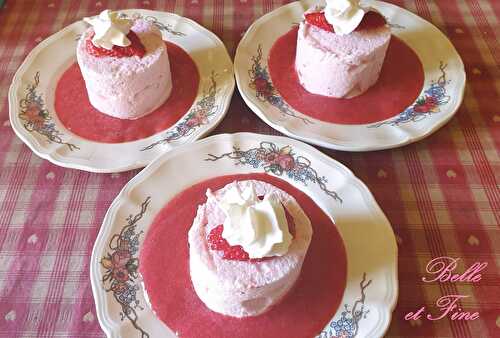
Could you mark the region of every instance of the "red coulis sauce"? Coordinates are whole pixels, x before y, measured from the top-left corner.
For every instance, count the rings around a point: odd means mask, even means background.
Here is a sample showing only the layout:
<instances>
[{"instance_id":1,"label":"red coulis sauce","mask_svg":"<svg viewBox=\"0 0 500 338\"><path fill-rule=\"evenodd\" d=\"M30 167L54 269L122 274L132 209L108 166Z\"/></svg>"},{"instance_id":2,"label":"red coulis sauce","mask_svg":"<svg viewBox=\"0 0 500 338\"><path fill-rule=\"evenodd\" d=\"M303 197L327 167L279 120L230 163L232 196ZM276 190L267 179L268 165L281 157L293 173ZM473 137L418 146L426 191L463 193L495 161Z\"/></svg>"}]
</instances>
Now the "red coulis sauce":
<instances>
[{"instance_id":1,"label":"red coulis sauce","mask_svg":"<svg viewBox=\"0 0 500 338\"><path fill-rule=\"evenodd\" d=\"M186 338L210 337L225 338L274 338L279 337L294 338L315 337L327 325L339 307L346 283L347 261L343 241L334 223L311 198L297 188L278 178L263 173L220 176L200 182L181 192L168 202L158 213L148 230L140 252L139 267L152 307L156 315L181 337ZM313 232L311 243L298 280L294 287L281 302L265 313L257 317L235 318L226 316L210 311L198 297L192 286L189 269L188 233L199 205L206 202L206 188L215 191L236 180L248 180L250 179L265 181L285 191L296 199L311 221Z\"/></svg>"},{"instance_id":2,"label":"red coulis sauce","mask_svg":"<svg viewBox=\"0 0 500 338\"><path fill-rule=\"evenodd\" d=\"M55 93L55 111L62 124L73 133L83 138L97 142L110 143L116 143L129 142L145 138L167 129L172 126L188 111L195 101L199 87L200 78L198 69L194 61L186 51L176 44L169 42L165 42L168 51L172 81L172 92L164 104L148 115L135 120L120 119L101 113L90 104L84 80L79 67L76 63L72 65L66 70L58 81ZM206 122L195 119L200 119L200 115L196 115L186 122L188 126L192 125L196 126Z\"/></svg>"},{"instance_id":3,"label":"red coulis sauce","mask_svg":"<svg viewBox=\"0 0 500 338\"><path fill-rule=\"evenodd\" d=\"M424 84L424 73L422 64L417 54L405 43L396 36L392 36L378 82L361 95L350 99L334 98L310 93L304 89L300 83L295 67L295 62L298 28L294 26L291 30L277 39L271 49L268 60L268 67L273 86L288 104L296 110L308 116L325 122L350 125L375 123L392 117L402 112L418 98Z\"/></svg>"}]
</instances>

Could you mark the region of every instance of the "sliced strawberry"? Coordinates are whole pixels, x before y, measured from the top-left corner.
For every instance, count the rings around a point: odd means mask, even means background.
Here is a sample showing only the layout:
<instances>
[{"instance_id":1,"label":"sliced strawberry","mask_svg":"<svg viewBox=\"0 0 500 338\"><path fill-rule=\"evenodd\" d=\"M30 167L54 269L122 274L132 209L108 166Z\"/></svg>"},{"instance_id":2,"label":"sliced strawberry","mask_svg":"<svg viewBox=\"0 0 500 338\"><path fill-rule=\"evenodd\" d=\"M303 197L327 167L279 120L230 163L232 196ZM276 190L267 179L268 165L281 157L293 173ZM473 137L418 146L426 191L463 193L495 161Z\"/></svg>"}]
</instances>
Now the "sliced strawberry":
<instances>
[{"instance_id":1,"label":"sliced strawberry","mask_svg":"<svg viewBox=\"0 0 500 338\"><path fill-rule=\"evenodd\" d=\"M207 237L208 244L210 249L216 251L223 251L223 258L229 260L247 261L254 262L259 262L273 258L271 257L267 257L255 259L250 259L248 254L240 245L232 246L222 237L223 225L218 225L210 231ZM285 213L291 235L295 238L295 225L291 216L285 208ZM263 200L263 197L259 195L259 199Z\"/></svg>"},{"instance_id":2,"label":"sliced strawberry","mask_svg":"<svg viewBox=\"0 0 500 338\"><path fill-rule=\"evenodd\" d=\"M86 42L86 48L88 53L94 56L99 57L109 56L116 57L130 57L136 55L142 58L145 54L145 48L136 33L130 31L127 36L131 43L129 46L123 47L119 46L115 46L110 50L100 47L95 46L91 41L94 35L94 32L90 35Z\"/></svg>"},{"instance_id":3,"label":"sliced strawberry","mask_svg":"<svg viewBox=\"0 0 500 338\"><path fill-rule=\"evenodd\" d=\"M244 251L240 245L234 246L230 246L226 239L222 238L223 225L219 225L210 232L207 238L208 243L211 250L218 251L223 251L223 259L246 261L250 260L248 253Z\"/></svg>"},{"instance_id":4,"label":"sliced strawberry","mask_svg":"<svg viewBox=\"0 0 500 338\"><path fill-rule=\"evenodd\" d=\"M210 249L217 251L223 251L223 250L228 248L230 246L227 242L222 236L223 229L223 225L219 225L213 229L212 230L209 234L207 238L207 239Z\"/></svg>"},{"instance_id":5,"label":"sliced strawberry","mask_svg":"<svg viewBox=\"0 0 500 338\"><path fill-rule=\"evenodd\" d=\"M305 14L305 18L308 23L326 31L333 32L334 32L333 26L329 24L323 12L315 12L311 13Z\"/></svg>"},{"instance_id":6,"label":"sliced strawberry","mask_svg":"<svg viewBox=\"0 0 500 338\"><path fill-rule=\"evenodd\" d=\"M382 26L386 24L386 20L382 15L374 11L370 11L365 14L360 24L355 30L358 31L371 29L376 28ZM334 32L333 26L329 24L323 12L314 12L312 13L305 14L305 18L308 23L329 32Z\"/></svg>"}]
</instances>

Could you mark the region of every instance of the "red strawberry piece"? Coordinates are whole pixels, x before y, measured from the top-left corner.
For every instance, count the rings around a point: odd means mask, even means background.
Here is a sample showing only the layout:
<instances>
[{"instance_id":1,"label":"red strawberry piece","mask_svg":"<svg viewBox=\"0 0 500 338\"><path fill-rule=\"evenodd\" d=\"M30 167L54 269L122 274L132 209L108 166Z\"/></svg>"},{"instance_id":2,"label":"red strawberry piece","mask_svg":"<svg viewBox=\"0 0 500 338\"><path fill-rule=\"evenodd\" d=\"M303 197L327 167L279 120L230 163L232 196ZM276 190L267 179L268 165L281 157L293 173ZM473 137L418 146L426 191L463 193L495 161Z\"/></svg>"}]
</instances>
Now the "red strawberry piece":
<instances>
[{"instance_id":1,"label":"red strawberry piece","mask_svg":"<svg viewBox=\"0 0 500 338\"><path fill-rule=\"evenodd\" d=\"M209 234L207 238L210 249L218 251L223 250L228 244L224 238L222 236L223 229L223 225L218 225L220 226L215 227Z\"/></svg>"},{"instance_id":2,"label":"red strawberry piece","mask_svg":"<svg viewBox=\"0 0 500 338\"><path fill-rule=\"evenodd\" d=\"M210 231L207 237L208 244L210 249L216 251L223 251L223 258L229 260L234 260L255 262L259 262L267 259L271 259L271 257L267 257L255 259L250 259L248 254L240 245L232 246L222 237L223 225L218 225ZM292 217L285 208L285 214L288 222L289 230L293 237L295 236L295 225ZM259 196L259 199L263 200L263 196Z\"/></svg>"},{"instance_id":3,"label":"red strawberry piece","mask_svg":"<svg viewBox=\"0 0 500 338\"><path fill-rule=\"evenodd\" d=\"M99 57L109 56L114 57L130 57L136 55L141 58L146 54L145 48L136 33L130 31L127 36L131 43L129 46L123 47L119 46L115 46L110 50L100 47L94 45L91 41L95 33L90 34L86 42L86 48L88 53L94 56Z\"/></svg>"},{"instance_id":4,"label":"red strawberry piece","mask_svg":"<svg viewBox=\"0 0 500 338\"><path fill-rule=\"evenodd\" d=\"M368 11L365 15L359 26L356 29L356 31L366 30L376 28L382 26L386 24L386 20L382 15L378 13L373 11ZM305 14L305 18L308 23L329 32L334 32L333 26L329 24L323 12L314 12L312 13Z\"/></svg>"},{"instance_id":5,"label":"red strawberry piece","mask_svg":"<svg viewBox=\"0 0 500 338\"><path fill-rule=\"evenodd\" d=\"M226 239L222 238L223 225L219 225L210 232L207 239L209 244L210 249L217 251L223 251L223 259L233 260L237 260L246 261L250 260L248 253L244 251L240 245L234 246L230 246Z\"/></svg>"},{"instance_id":6,"label":"red strawberry piece","mask_svg":"<svg viewBox=\"0 0 500 338\"><path fill-rule=\"evenodd\" d=\"M334 32L333 26L329 24L323 12L315 12L311 13L305 14L305 19L308 23L326 31L333 32Z\"/></svg>"},{"instance_id":7,"label":"red strawberry piece","mask_svg":"<svg viewBox=\"0 0 500 338\"><path fill-rule=\"evenodd\" d=\"M225 250L224 253L223 258L225 259L232 260L249 261L249 256L247 252L245 252L241 246L232 246L228 248L230 249ZM259 259L253 259L251 261L262 261Z\"/></svg>"}]
</instances>

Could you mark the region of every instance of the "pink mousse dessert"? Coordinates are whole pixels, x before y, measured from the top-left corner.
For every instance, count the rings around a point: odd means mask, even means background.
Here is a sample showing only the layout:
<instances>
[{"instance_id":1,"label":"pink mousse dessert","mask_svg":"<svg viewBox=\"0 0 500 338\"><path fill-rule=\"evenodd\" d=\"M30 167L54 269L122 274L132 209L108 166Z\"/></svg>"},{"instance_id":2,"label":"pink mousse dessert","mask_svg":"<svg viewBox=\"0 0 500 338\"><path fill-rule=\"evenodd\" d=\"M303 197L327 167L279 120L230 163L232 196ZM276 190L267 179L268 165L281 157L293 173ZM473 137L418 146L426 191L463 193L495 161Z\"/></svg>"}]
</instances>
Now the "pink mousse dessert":
<instances>
[{"instance_id":1,"label":"pink mousse dessert","mask_svg":"<svg viewBox=\"0 0 500 338\"><path fill-rule=\"evenodd\" d=\"M209 309L227 316L240 317L254 316L264 313L281 300L292 288L298 277L312 237L312 229L310 220L293 197L272 185L260 180L234 181L216 192L207 191L207 202L200 206L188 235L189 247L190 273L194 289L199 297Z\"/></svg>"},{"instance_id":2,"label":"pink mousse dessert","mask_svg":"<svg viewBox=\"0 0 500 338\"><path fill-rule=\"evenodd\" d=\"M310 9L304 14L304 18L300 24L298 32L295 67L301 84L310 93L337 98L350 98L360 95L377 82L382 68L391 36L391 32L383 16L375 11L361 8L356 0L328 0L326 7Z\"/></svg>"},{"instance_id":3,"label":"pink mousse dessert","mask_svg":"<svg viewBox=\"0 0 500 338\"><path fill-rule=\"evenodd\" d=\"M90 102L96 109L105 114L122 119L137 119L150 113L163 104L170 95L172 88L172 84L169 60L166 47L159 30L154 24L142 19L129 19L120 17L117 13L106 10L97 17L85 20L92 25L82 35L77 44L77 60L84 79Z\"/></svg>"}]
</instances>

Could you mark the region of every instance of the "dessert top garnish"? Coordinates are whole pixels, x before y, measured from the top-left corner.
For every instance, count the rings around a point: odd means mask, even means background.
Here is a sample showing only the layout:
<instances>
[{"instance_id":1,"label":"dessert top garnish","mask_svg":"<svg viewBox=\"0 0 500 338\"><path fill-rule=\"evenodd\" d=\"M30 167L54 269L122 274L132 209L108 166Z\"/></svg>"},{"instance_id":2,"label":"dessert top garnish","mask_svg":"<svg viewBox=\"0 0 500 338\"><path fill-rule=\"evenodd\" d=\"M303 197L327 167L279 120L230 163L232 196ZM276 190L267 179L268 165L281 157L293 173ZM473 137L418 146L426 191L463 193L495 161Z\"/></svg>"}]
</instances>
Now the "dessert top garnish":
<instances>
[{"instance_id":1,"label":"dessert top garnish","mask_svg":"<svg viewBox=\"0 0 500 338\"><path fill-rule=\"evenodd\" d=\"M118 13L105 10L98 17L92 18L84 18L84 21L92 25L94 31L89 33L86 40L86 49L88 53L94 56L99 57L109 56L114 57L126 57L137 56L141 58L145 55L146 51L139 37L131 28L133 25L133 21L129 19L119 17Z\"/></svg>"},{"instance_id":2,"label":"dessert top garnish","mask_svg":"<svg viewBox=\"0 0 500 338\"><path fill-rule=\"evenodd\" d=\"M278 197L274 193L266 194L261 200L256 194L254 188L251 186L242 191L236 187L229 189L222 199L217 202L219 206L226 216L225 220L222 226L222 232L221 236L227 241L230 246L240 246L247 253L250 259L257 259L266 257L281 256L286 254L291 243L292 239L285 211ZM210 191L206 191L209 198L214 197Z\"/></svg>"},{"instance_id":3,"label":"dessert top garnish","mask_svg":"<svg viewBox=\"0 0 500 338\"><path fill-rule=\"evenodd\" d=\"M92 39L92 42L95 46L110 50L115 46L125 47L130 45L132 43L127 36L132 26L132 20L124 18L120 18L117 12L112 12L109 10L104 10L97 17L91 18L84 18L84 21L90 24L93 28L95 34Z\"/></svg>"},{"instance_id":4,"label":"dessert top garnish","mask_svg":"<svg viewBox=\"0 0 500 338\"><path fill-rule=\"evenodd\" d=\"M327 21L333 28L336 34L343 35L349 34L355 30L361 22L367 10L366 10L359 5L359 0L326 0L326 6L324 9L324 15Z\"/></svg>"},{"instance_id":5,"label":"dessert top garnish","mask_svg":"<svg viewBox=\"0 0 500 338\"><path fill-rule=\"evenodd\" d=\"M331 24L327 21L323 12L311 12L305 14L305 19L308 23L317 27L323 30L334 33L335 32Z\"/></svg>"},{"instance_id":6,"label":"dessert top garnish","mask_svg":"<svg viewBox=\"0 0 500 338\"><path fill-rule=\"evenodd\" d=\"M378 12L371 8L360 6L359 0L327 0L327 7L317 7L306 12L305 17L306 22L323 30L340 35L347 35L355 31L379 27L386 24L385 18Z\"/></svg>"},{"instance_id":7,"label":"dessert top garnish","mask_svg":"<svg viewBox=\"0 0 500 338\"><path fill-rule=\"evenodd\" d=\"M111 57L130 57L135 55L141 58L145 55L146 51L144 46L140 40L137 34L131 31L127 34L127 38L132 42L129 46L123 47L119 46L115 46L110 50L100 47L95 46L92 41L93 33L90 34L86 41L86 49L89 54L98 57L110 56Z\"/></svg>"},{"instance_id":8,"label":"dessert top garnish","mask_svg":"<svg viewBox=\"0 0 500 338\"><path fill-rule=\"evenodd\" d=\"M360 22L356 26L353 30L346 34L339 33L343 29L336 26L336 28L327 20L326 15L326 8L320 8L322 7L310 10L304 14L305 20L306 22L323 30L334 33L340 35L346 35L351 33L354 31L362 31L360 30L375 28L386 25L386 21L384 17L380 13L375 10L371 8L361 8L364 12ZM340 1L345 1L349 2L349 0L337 0Z\"/></svg>"}]
</instances>

